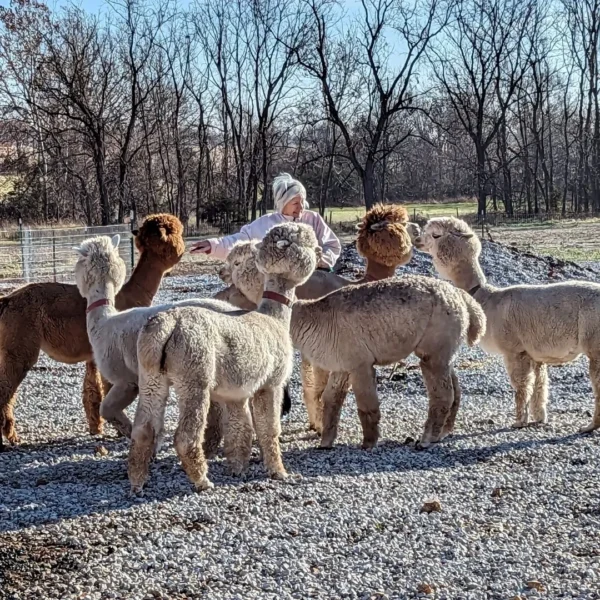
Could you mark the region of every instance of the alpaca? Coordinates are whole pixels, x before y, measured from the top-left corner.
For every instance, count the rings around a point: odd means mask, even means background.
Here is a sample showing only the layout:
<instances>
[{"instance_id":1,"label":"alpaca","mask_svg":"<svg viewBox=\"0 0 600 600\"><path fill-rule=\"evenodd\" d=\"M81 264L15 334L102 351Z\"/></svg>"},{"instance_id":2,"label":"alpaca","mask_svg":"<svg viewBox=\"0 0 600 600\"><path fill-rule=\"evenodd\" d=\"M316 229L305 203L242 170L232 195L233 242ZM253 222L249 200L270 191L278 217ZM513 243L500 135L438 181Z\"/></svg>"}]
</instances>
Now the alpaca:
<instances>
[{"instance_id":1,"label":"alpaca","mask_svg":"<svg viewBox=\"0 0 600 600\"><path fill-rule=\"evenodd\" d=\"M432 256L434 265L439 274L470 294L482 306L487 318L487 331L481 342L482 348L489 353L502 355L515 394L516 416L514 428L528 425L530 405L533 422L546 423L548 391L547 364L565 364L584 354L590 359L589 371L595 396L595 411L591 423L581 429L582 434L600 428L600 300L600 285L591 282L575 281L542 285L515 285L505 288L497 288L488 284L479 263L481 244L478 238L464 221L454 218L435 218L428 221L421 234L415 241L415 246Z\"/></svg>"},{"instance_id":2,"label":"alpaca","mask_svg":"<svg viewBox=\"0 0 600 600\"><path fill-rule=\"evenodd\" d=\"M226 403L228 421L225 450L232 472L239 475L247 468L250 455L253 429L247 399L251 398L255 427L265 466L273 479L286 478L279 443L280 425L279 414L283 387L292 370L293 351L289 336L289 325L295 287L306 281L318 263L321 253L313 230L304 224L286 223L272 228L257 246L257 266L265 276L264 290L257 310L235 317L196 307L175 308L151 317L138 336L138 352L140 396L133 427L128 469L132 492L140 493L148 475L148 468L155 437L162 427L161 422L170 384L176 389L180 408L179 422L174 439L177 453L188 476L198 491L212 487L202 446L210 401Z\"/></svg>"},{"instance_id":3,"label":"alpaca","mask_svg":"<svg viewBox=\"0 0 600 600\"><path fill-rule=\"evenodd\" d=\"M89 429L92 435L103 433L103 424L99 409L103 396L103 383L97 368L93 361L92 350L86 333L86 301L80 295L75 285L48 282L29 284L0 299L0 451L3 447L2 433L11 444L17 444L19 440L15 427L13 411L17 390L27 373L37 361L41 350L56 361L71 364L86 361L86 371L83 388L83 401ZM140 257L130 278L116 298L116 309L121 310L137 306L149 306L160 285L163 275L175 266L184 254L183 227L176 217L166 214L155 214L147 217L138 231L133 232Z\"/></svg>"},{"instance_id":4,"label":"alpaca","mask_svg":"<svg viewBox=\"0 0 600 600\"><path fill-rule=\"evenodd\" d=\"M485 333L485 316L480 306L466 293L445 282L426 277L413 275L402 278L347 286L317 300L295 302L292 312L290 332L293 344L310 362L331 373L323 398L324 408L321 447L330 448L335 440L342 404L350 384L354 390L363 431L363 448L372 448L378 440L379 409L374 366L388 364L404 359L413 352L421 359L421 368L429 395L429 413L419 445L425 448L452 433L460 401L460 387L451 363L464 337L471 346ZM255 283L246 287L246 283L258 278L256 260L251 252L245 254L246 260L232 266L232 279L239 290L253 300L257 290Z\"/></svg>"},{"instance_id":5,"label":"alpaca","mask_svg":"<svg viewBox=\"0 0 600 600\"><path fill-rule=\"evenodd\" d=\"M129 437L131 433L131 422L123 411L136 399L138 391L137 337L142 327L152 315L176 306L203 306L216 311L234 313L244 312L227 303L212 299L192 299L161 305L118 311L115 306L115 298L123 284L126 268L118 250L120 236L116 235L111 239L105 236L90 238L74 249L79 256L75 269L76 284L81 294L87 300L87 329L95 360L102 375L110 384L110 388L100 407L101 416L114 426L120 434ZM156 450L161 441L157 438ZM209 447L208 452L214 452L213 448Z\"/></svg>"},{"instance_id":6,"label":"alpaca","mask_svg":"<svg viewBox=\"0 0 600 600\"><path fill-rule=\"evenodd\" d=\"M358 253L366 259L365 275L359 280L351 281L331 272L315 271L306 283L296 289L297 299L317 299L348 285L376 281L394 276L397 267L408 263L412 256L411 231L408 231L408 217L406 209L402 206L377 204L369 210L357 226L358 235L356 242ZM330 374L316 365L312 365L303 357L301 364L301 373L303 400L307 410L310 428L321 434L322 429L323 401L322 397L330 378ZM247 292L249 298L260 298L263 284L262 277L256 277L257 271L253 265L246 275L240 267L252 253L252 246L247 243L234 246L219 274L226 283L232 283L231 270L235 269L237 277L245 278L240 283ZM241 307L256 305L240 292L234 284L214 297L227 300ZM336 385L331 382L330 393L340 397L341 403L349 388L348 381L336 380ZM238 303L238 295L244 300Z\"/></svg>"}]
</instances>

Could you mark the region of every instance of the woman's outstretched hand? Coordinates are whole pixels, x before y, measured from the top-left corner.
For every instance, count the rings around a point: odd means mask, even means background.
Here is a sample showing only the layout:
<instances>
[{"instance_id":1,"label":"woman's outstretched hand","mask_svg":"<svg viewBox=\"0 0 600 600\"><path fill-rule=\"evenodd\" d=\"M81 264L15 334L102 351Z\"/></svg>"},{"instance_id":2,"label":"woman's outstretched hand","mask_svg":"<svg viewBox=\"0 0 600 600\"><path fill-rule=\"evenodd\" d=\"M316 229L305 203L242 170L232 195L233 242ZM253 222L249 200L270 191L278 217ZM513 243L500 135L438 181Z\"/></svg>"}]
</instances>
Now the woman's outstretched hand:
<instances>
[{"instance_id":1,"label":"woman's outstretched hand","mask_svg":"<svg viewBox=\"0 0 600 600\"><path fill-rule=\"evenodd\" d=\"M191 246L190 251L191 254L209 254L211 250L210 242L204 240L195 243Z\"/></svg>"}]
</instances>

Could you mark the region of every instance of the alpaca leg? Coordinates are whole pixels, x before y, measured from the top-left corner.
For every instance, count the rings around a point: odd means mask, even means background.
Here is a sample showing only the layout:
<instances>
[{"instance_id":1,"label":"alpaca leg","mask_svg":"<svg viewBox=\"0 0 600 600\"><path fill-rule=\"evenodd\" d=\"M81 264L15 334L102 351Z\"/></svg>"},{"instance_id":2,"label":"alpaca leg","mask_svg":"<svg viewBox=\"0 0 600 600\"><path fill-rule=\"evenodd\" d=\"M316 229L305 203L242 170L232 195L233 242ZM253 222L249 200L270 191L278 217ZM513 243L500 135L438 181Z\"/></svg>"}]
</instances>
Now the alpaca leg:
<instances>
[{"instance_id":1,"label":"alpaca leg","mask_svg":"<svg viewBox=\"0 0 600 600\"><path fill-rule=\"evenodd\" d=\"M376 386L376 374L373 365L365 365L350 373L350 382L354 391L359 415L363 431L363 436L362 449L368 449L373 448L377 443L379 436L379 430L380 412Z\"/></svg>"},{"instance_id":2,"label":"alpaca leg","mask_svg":"<svg viewBox=\"0 0 600 600\"><path fill-rule=\"evenodd\" d=\"M225 450L225 455L232 473L237 476L242 475L246 470L248 466L252 448L253 428L248 399L243 401L233 401L227 402L227 407L226 411L227 417L224 446Z\"/></svg>"},{"instance_id":3,"label":"alpaca leg","mask_svg":"<svg viewBox=\"0 0 600 600\"><path fill-rule=\"evenodd\" d=\"M460 405L461 399L461 388L457 377L453 368L452 367L451 374L453 393L453 403L449 414L443 427L440 441L451 435L454 431L455 421Z\"/></svg>"},{"instance_id":4,"label":"alpaca leg","mask_svg":"<svg viewBox=\"0 0 600 600\"><path fill-rule=\"evenodd\" d=\"M301 375L303 391L303 399L307 410L309 421L309 427L320 434L322 433L323 411L322 395L328 381L329 372L322 369L302 359L301 368Z\"/></svg>"},{"instance_id":5,"label":"alpaca leg","mask_svg":"<svg viewBox=\"0 0 600 600\"><path fill-rule=\"evenodd\" d=\"M203 448L204 436L210 404L210 394L207 388L198 387L195 383L191 385L182 385L175 387L179 398L180 417L174 438L175 447L182 464L183 468L198 492L214 487L207 476L208 467Z\"/></svg>"},{"instance_id":6,"label":"alpaca leg","mask_svg":"<svg viewBox=\"0 0 600 600\"><path fill-rule=\"evenodd\" d=\"M122 435L129 438L131 434L132 427L131 422L124 411L135 399L138 393L138 389L137 385L129 384L115 384L108 392L100 407L100 413L103 418L112 425Z\"/></svg>"},{"instance_id":7,"label":"alpaca leg","mask_svg":"<svg viewBox=\"0 0 600 600\"><path fill-rule=\"evenodd\" d=\"M534 363L528 355L521 353L522 354L504 355L504 361L512 386L515 391L516 417L513 427L520 428L526 426L528 422L529 404L533 392L535 380L534 371Z\"/></svg>"},{"instance_id":8,"label":"alpaca leg","mask_svg":"<svg viewBox=\"0 0 600 600\"><path fill-rule=\"evenodd\" d=\"M323 448L331 448L336 440L341 411L348 392L350 388L350 375L346 372L331 372L329 376L328 382L322 397L323 405L323 430L320 447Z\"/></svg>"},{"instance_id":9,"label":"alpaca leg","mask_svg":"<svg viewBox=\"0 0 600 600\"><path fill-rule=\"evenodd\" d=\"M207 420L207 424L205 432L203 449L206 458L209 459L213 458L217 453L221 441L223 437L223 425L224 411L222 406L219 402L211 400Z\"/></svg>"},{"instance_id":10,"label":"alpaca leg","mask_svg":"<svg viewBox=\"0 0 600 600\"><path fill-rule=\"evenodd\" d=\"M452 369L450 365L437 363L430 356L426 356L421 359L420 365L427 389L429 402L428 415L419 445L422 448L428 448L432 443L436 443L441 440L443 428L451 417L455 396L452 374Z\"/></svg>"},{"instance_id":11,"label":"alpaca leg","mask_svg":"<svg viewBox=\"0 0 600 600\"><path fill-rule=\"evenodd\" d=\"M535 381L531 399L532 417L532 421L540 423L547 423L548 381L548 375L547 366L542 363L535 363L534 370Z\"/></svg>"},{"instance_id":12,"label":"alpaca leg","mask_svg":"<svg viewBox=\"0 0 600 600\"><path fill-rule=\"evenodd\" d=\"M100 406L104 396L104 389L101 375L95 363L92 361L86 363L82 398L90 435L101 435L103 432L103 427L104 421L100 415Z\"/></svg>"},{"instance_id":13,"label":"alpaca leg","mask_svg":"<svg viewBox=\"0 0 600 600\"><path fill-rule=\"evenodd\" d=\"M595 397L595 408L592 422L587 426L580 429L580 433L588 433L600 428L600 358L590 358L590 363L589 370L591 382Z\"/></svg>"},{"instance_id":14,"label":"alpaca leg","mask_svg":"<svg viewBox=\"0 0 600 600\"><path fill-rule=\"evenodd\" d=\"M289 384L286 384L283 391L283 399L281 412L281 416L284 416L290 412L292 404L291 401L291 397L289 391Z\"/></svg>"},{"instance_id":15,"label":"alpaca leg","mask_svg":"<svg viewBox=\"0 0 600 600\"><path fill-rule=\"evenodd\" d=\"M266 469L271 477L275 479L285 479L287 475L282 462L279 438L281 431L279 415L281 403L282 387L261 390L257 392L252 400L253 404L254 425Z\"/></svg>"},{"instance_id":16,"label":"alpaca leg","mask_svg":"<svg viewBox=\"0 0 600 600\"><path fill-rule=\"evenodd\" d=\"M29 344L25 341L25 345L16 352L4 350L0 353L0 452L4 449L2 436L4 436L10 444L18 444L20 440L16 430L13 410L17 394L17 390L28 372L37 362L39 355L39 345Z\"/></svg>"},{"instance_id":17,"label":"alpaca leg","mask_svg":"<svg viewBox=\"0 0 600 600\"><path fill-rule=\"evenodd\" d=\"M128 474L132 494L140 494L148 477L149 467L152 455L156 451L158 444L158 438L162 430L169 389L167 379L161 376L151 377L140 376L140 396L131 433L131 442L128 459ZM114 386L110 393L115 390Z\"/></svg>"}]
</instances>

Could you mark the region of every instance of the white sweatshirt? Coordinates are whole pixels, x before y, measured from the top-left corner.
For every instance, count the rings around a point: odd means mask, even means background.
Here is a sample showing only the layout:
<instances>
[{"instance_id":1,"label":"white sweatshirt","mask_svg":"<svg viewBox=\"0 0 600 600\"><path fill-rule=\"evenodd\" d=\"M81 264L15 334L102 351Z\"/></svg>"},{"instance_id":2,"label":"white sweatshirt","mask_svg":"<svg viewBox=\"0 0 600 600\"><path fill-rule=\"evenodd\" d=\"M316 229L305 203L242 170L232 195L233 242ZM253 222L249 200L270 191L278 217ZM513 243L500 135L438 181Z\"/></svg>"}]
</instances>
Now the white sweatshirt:
<instances>
[{"instance_id":1,"label":"white sweatshirt","mask_svg":"<svg viewBox=\"0 0 600 600\"><path fill-rule=\"evenodd\" d=\"M219 238L209 239L212 256L224 260L227 256L236 242L241 241L260 241L273 226L287 222L294 221L294 218L275 212L265 215L242 227L238 233ZM312 211L304 210L298 221L309 225L313 228L319 244L324 252L319 267L333 267L341 254L341 245L338 238L318 213Z\"/></svg>"}]
</instances>

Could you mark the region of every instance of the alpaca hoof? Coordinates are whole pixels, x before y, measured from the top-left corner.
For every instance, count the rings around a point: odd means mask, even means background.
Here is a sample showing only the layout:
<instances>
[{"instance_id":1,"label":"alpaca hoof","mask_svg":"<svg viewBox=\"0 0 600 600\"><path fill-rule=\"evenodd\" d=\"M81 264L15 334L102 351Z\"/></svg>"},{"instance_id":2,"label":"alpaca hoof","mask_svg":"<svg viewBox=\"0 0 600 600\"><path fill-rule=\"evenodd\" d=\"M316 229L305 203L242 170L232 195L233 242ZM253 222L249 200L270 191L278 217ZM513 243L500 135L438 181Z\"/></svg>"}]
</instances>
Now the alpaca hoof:
<instances>
[{"instance_id":1,"label":"alpaca hoof","mask_svg":"<svg viewBox=\"0 0 600 600\"><path fill-rule=\"evenodd\" d=\"M270 474L271 479L279 481L282 481L288 478L288 475L286 471L278 471Z\"/></svg>"},{"instance_id":2,"label":"alpaca hoof","mask_svg":"<svg viewBox=\"0 0 600 600\"><path fill-rule=\"evenodd\" d=\"M528 424L526 420L518 420L514 422L513 422L511 426L512 428L517 429L523 428L527 427Z\"/></svg>"},{"instance_id":3,"label":"alpaca hoof","mask_svg":"<svg viewBox=\"0 0 600 600\"><path fill-rule=\"evenodd\" d=\"M231 475L236 477L240 477L244 475L247 469L248 465L241 461L230 461L229 468Z\"/></svg>"},{"instance_id":4,"label":"alpaca hoof","mask_svg":"<svg viewBox=\"0 0 600 600\"><path fill-rule=\"evenodd\" d=\"M7 435L6 438L9 443L10 444L14 446L20 444L21 441L19 436L15 433L11 435Z\"/></svg>"},{"instance_id":5,"label":"alpaca hoof","mask_svg":"<svg viewBox=\"0 0 600 600\"><path fill-rule=\"evenodd\" d=\"M433 445L433 442L429 441L421 440L417 440L415 443L415 449L418 450L425 450L429 448Z\"/></svg>"},{"instance_id":6,"label":"alpaca hoof","mask_svg":"<svg viewBox=\"0 0 600 600\"><path fill-rule=\"evenodd\" d=\"M89 434L92 436L98 436L103 435L103 427L101 426L90 426L89 429Z\"/></svg>"},{"instance_id":7,"label":"alpaca hoof","mask_svg":"<svg viewBox=\"0 0 600 600\"><path fill-rule=\"evenodd\" d=\"M200 492L208 490L215 487L214 486L214 485L207 477L195 483L194 482L195 491Z\"/></svg>"},{"instance_id":8,"label":"alpaca hoof","mask_svg":"<svg viewBox=\"0 0 600 600\"><path fill-rule=\"evenodd\" d=\"M579 432L583 434L586 433L590 433L596 430L596 429L600 428L600 424L591 423L590 425L580 428Z\"/></svg>"},{"instance_id":9,"label":"alpaca hoof","mask_svg":"<svg viewBox=\"0 0 600 600\"><path fill-rule=\"evenodd\" d=\"M328 441L324 441L322 440L320 444L317 448L317 449L324 450L329 450L333 449L333 442Z\"/></svg>"},{"instance_id":10,"label":"alpaca hoof","mask_svg":"<svg viewBox=\"0 0 600 600\"><path fill-rule=\"evenodd\" d=\"M133 485L131 486L129 496L132 498L139 498L144 496L143 484L139 485Z\"/></svg>"}]
</instances>

